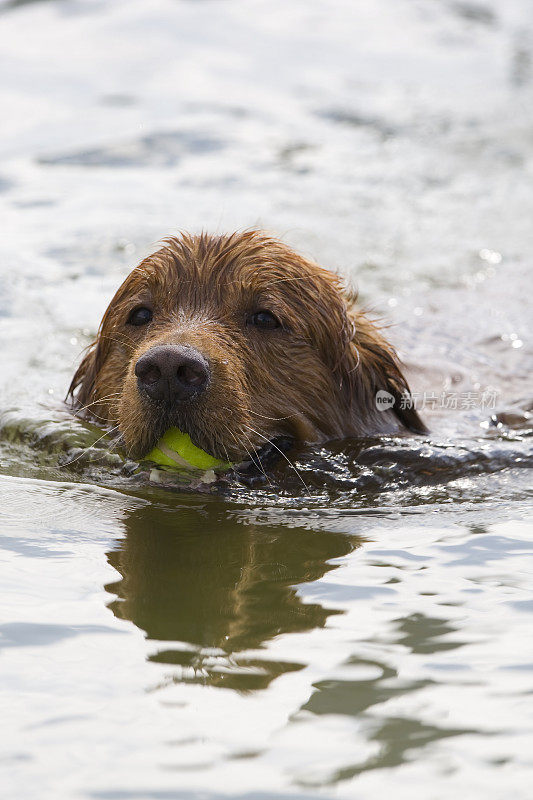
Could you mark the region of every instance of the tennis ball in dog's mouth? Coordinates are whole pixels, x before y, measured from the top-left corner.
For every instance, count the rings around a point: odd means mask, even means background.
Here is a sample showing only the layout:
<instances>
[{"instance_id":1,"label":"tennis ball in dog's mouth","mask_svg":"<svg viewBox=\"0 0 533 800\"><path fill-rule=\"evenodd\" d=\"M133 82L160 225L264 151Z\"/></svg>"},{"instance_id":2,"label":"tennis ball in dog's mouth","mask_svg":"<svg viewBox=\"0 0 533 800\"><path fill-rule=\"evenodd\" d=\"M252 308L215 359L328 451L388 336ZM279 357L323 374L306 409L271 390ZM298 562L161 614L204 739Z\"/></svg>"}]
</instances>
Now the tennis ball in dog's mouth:
<instances>
[{"instance_id":1,"label":"tennis ball in dog's mouth","mask_svg":"<svg viewBox=\"0 0 533 800\"><path fill-rule=\"evenodd\" d=\"M230 468L230 464L214 457L193 444L188 434L182 432L176 427L169 428L145 459L153 462L160 466L174 468L208 470L216 468Z\"/></svg>"}]
</instances>

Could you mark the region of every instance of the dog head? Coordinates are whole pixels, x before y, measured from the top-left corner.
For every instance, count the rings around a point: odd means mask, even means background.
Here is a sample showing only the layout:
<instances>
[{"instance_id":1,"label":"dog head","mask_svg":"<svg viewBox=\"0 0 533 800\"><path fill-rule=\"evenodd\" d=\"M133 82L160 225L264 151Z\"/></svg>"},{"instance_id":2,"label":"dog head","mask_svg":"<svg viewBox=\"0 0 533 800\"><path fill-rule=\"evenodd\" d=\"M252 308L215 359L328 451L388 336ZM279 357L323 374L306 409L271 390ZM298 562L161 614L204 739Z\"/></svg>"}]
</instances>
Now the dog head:
<instances>
[{"instance_id":1,"label":"dog head","mask_svg":"<svg viewBox=\"0 0 533 800\"><path fill-rule=\"evenodd\" d=\"M175 426L187 433L198 447L224 460L238 461L280 436L310 442L391 429L393 412L406 427L424 429L414 410L379 413L374 396L381 388L397 398L408 390L394 352L365 315L355 313L338 277L295 253L287 246L257 231L223 236L202 235L168 239L163 247L133 270L116 293L102 319L96 342L87 352L74 377L69 391L79 406L104 423L118 426L130 456L137 459L148 453L168 427Z\"/></svg>"}]
</instances>

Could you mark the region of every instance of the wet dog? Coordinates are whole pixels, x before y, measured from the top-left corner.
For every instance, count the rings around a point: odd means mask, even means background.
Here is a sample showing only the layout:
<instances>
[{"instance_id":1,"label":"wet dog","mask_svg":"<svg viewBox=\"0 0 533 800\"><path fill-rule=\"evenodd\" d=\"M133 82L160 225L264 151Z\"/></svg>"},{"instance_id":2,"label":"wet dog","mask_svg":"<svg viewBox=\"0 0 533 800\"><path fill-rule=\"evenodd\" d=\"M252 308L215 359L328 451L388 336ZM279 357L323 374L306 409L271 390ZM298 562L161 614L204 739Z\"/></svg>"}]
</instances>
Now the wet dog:
<instances>
[{"instance_id":1,"label":"wet dog","mask_svg":"<svg viewBox=\"0 0 533 800\"><path fill-rule=\"evenodd\" d=\"M103 425L117 427L129 456L138 460L148 453L167 429L173 425L188 434L197 446L223 460L238 462L277 440L313 443L339 438L385 433L408 429L418 432L426 430L416 411L408 405L409 389L395 352L372 321L355 307L355 297L346 291L339 277L294 252L291 248L259 231L218 236L190 235L172 238L131 272L116 293L104 315L97 336L74 375L68 393L79 413L89 414Z\"/></svg>"}]
</instances>

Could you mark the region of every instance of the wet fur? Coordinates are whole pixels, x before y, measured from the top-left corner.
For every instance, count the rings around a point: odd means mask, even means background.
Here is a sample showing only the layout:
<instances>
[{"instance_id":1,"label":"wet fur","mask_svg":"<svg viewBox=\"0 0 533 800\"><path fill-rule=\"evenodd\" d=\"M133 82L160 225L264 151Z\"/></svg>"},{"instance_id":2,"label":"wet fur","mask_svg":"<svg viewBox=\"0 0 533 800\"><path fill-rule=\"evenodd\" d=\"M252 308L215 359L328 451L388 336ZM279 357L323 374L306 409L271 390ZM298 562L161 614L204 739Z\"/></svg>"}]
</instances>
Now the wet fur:
<instances>
[{"instance_id":1,"label":"wet fur","mask_svg":"<svg viewBox=\"0 0 533 800\"><path fill-rule=\"evenodd\" d=\"M400 408L400 397L410 393L395 352L372 321L356 308L355 300L338 277L259 231L220 236L190 235L167 239L161 249L141 262L120 286L104 315L96 339L84 357L73 378L68 393L79 413L86 413L106 426L118 426L129 455L138 460L150 450L167 428L173 425L188 433L199 447L221 458L238 461L279 435L306 442L390 432L403 428L419 432L426 430L415 410ZM209 389L196 400L167 412L139 394L134 373L135 363L146 350L158 344L189 344L201 351L211 365L212 377ZM283 327L263 331L246 324L247 316L265 308L275 313ZM153 310L153 321L139 328L126 324L130 310L144 304ZM393 410L377 411L374 398L379 388L388 391L397 399Z\"/></svg>"}]
</instances>

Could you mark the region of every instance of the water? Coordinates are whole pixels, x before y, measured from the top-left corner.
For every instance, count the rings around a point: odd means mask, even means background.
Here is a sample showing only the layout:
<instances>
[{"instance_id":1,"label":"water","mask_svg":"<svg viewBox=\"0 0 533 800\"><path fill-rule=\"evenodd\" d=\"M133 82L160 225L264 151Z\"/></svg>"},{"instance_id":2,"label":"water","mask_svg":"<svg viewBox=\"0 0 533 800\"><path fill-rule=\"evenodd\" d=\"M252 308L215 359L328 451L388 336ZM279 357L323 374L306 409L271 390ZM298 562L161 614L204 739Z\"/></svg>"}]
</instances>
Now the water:
<instances>
[{"instance_id":1,"label":"water","mask_svg":"<svg viewBox=\"0 0 533 800\"><path fill-rule=\"evenodd\" d=\"M533 714L531 436L531 328L533 28L528 0L477 3L411 2L217 2L213 1L0 2L1 102L0 237L2 376L0 391L1 594L0 609L0 784L5 798L179 798L380 798L393 787L397 798L530 798ZM407 364L430 435L342 442L290 452L294 469L281 459L261 483L226 481L197 491L152 483L117 454L95 426L74 419L61 403L70 377L114 290L126 272L164 236L182 229L228 230L262 226L357 283L362 301L394 324L389 333Z\"/></svg>"}]
</instances>

